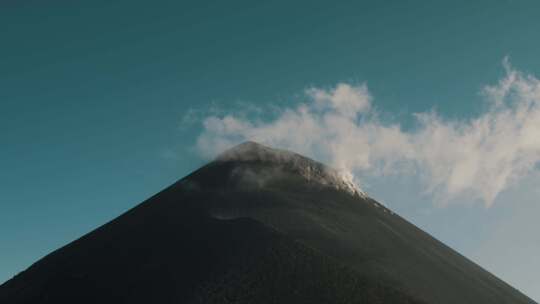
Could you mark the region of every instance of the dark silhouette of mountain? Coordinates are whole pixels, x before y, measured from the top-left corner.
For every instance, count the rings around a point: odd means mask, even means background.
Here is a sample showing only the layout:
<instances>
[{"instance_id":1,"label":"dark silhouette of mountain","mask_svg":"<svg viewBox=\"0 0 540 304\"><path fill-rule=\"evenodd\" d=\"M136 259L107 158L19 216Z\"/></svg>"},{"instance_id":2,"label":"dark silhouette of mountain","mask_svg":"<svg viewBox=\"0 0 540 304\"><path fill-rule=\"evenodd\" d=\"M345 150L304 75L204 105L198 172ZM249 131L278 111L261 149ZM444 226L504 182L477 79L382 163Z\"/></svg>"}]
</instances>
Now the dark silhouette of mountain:
<instances>
[{"instance_id":1,"label":"dark silhouette of mountain","mask_svg":"<svg viewBox=\"0 0 540 304\"><path fill-rule=\"evenodd\" d=\"M0 286L0 303L222 303L476 303L535 303L529 298L373 200L334 170L300 155L248 142L229 150L208 164L112 221L48 255Z\"/></svg>"}]
</instances>

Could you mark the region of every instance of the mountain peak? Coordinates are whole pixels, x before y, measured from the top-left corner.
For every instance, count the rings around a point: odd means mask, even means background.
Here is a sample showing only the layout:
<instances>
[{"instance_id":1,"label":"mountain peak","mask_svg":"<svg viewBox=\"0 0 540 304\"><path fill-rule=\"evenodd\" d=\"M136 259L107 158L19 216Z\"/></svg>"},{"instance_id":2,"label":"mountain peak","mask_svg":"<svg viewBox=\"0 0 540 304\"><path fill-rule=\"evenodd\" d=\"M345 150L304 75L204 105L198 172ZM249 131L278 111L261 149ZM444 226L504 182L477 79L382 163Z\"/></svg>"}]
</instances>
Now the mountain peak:
<instances>
[{"instance_id":1,"label":"mountain peak","mask_svg":"<svg viewBox=\"0 0 540 304\"><path fill-rule=\"evenodd\" d=\"M285 151L280 151L266 146L253 141L246 141L231 148L220 154L217 158L218 161L259 161L268 160L275 157Z\"/></svg>"},{"instance_id":2,"label":"mountain peak","mask_svg":"<svg viewBox=\"0 0 540 304\"><path fill-rule=\"evenodd\" d=\"M324 185L333 187L339 190L344 190L354 195L367 196L353 181L352 176L346 172L335 169L309 158L294 152L273 148L251 141L247 141L225 151L216 158L216 162L254 162L265 163L292 172L299 174L310 181L317 182Z\"/></svg>"},{"instance_id":3,"label":"mountain peak","mask_svg":"<svg viewBox=\"0 0 540 304\"><path fill-rule=\"evenodd\" d=\"M231 148L222 153L217 157L216 161L253 161L279 163L289 161L295 158L304 157L296 153L284 150L275 149L258 143L253 141L246 141Z\"/></svg>"}]
</instances>

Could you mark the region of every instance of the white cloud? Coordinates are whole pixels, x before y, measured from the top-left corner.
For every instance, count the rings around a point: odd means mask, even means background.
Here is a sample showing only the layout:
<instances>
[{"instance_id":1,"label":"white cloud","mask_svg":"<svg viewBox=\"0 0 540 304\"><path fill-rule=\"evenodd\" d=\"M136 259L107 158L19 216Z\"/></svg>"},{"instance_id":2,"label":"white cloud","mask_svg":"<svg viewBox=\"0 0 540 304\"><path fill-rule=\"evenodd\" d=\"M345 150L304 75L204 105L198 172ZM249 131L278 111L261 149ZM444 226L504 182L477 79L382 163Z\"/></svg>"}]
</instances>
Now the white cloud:
<instances>
[{"instance_id":1,"label":"white cloud","mask_svg":"<svg viewBox=\"0 0 540 304\"><path fill-rule=\"evenodd\" d=\"M370 98L367 87L366 85L356 86L340 83L333 89L329 91L321 89L315 88L308 89L306 92L315 102L319 106L323 108L329 108L344 116L354 118L358 113L366 111L370 109Z\"/></svg>"},{"instance_id":2,"label":"white cloud","mask_svg":"<svg viewBox=\"0 0 540 304\"><path fill-rule=\"evenodd\" d=\"M342 83L331 89L309 88L306 92L306 101L295 107L282 109L278 116L270 120L252 119L243 114L211 115L203 120L204 129L198 138L197 147L205 156L210 157L233 145L246 140L252 140L278 147L290 149L314 157L335 167L352 173L361 180L363 176L377 176L389 174L404 174L421 178L427 192L433 195L439 204L457 202L462 197L478 199L490 206L499 193L534 170L540 159L540 81L534 77L514 70L505 58L506 76L496 85L486 87L483 92L490 105L483 114L465 121L451 121L442 119L436 112L414 114L420 126L412 131L404 131L399 124L385 123L378 119L372 105L372 99L366 85L353 85Z\"/></svg>"}]
</instances>

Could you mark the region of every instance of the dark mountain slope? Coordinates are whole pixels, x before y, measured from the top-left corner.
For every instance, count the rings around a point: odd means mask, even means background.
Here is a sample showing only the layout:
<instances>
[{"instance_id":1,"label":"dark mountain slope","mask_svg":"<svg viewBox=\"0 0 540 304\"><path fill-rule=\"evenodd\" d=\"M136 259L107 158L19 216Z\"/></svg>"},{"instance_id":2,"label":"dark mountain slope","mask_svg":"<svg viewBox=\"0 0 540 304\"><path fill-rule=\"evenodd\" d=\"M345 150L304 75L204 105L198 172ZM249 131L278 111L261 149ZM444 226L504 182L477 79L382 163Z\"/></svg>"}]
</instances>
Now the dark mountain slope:
<instances>
[{"instance_id":1,"label":"dark mountain slope","mask_svg":"<svg viewBox=\"0 0 540 304\"><path fill-rule=\"evenodd\" d=\"M226 157L219 162L215 162L191 175L185 183L206 193L213 193L215 197L204 200L205 208L217 218L247 217L256 219L353 268L358 272L369 277L399 282L411 293L421 295L431 303L535 303L518 291L365 195L358 191L342 191L349 189L338 181L320 184L321 179L330 180L337 175L333 170L297 154L248 143L225 153ZM323 172L322 177L311 179L305 178L305 171ZM228 180L226 184L209 182ZM324 170L330 170L328 179L325 175ZM316 169L307 170L306 165ZM247 158L245 150L250 151Z\"/></svg>"},{"instance_id":2,"label":"dark mountain slope","mask_svg":"<svg viewBox=\"0 0 540 304\"><path fill-rule=\"evenodd\" d=\"M198 198L207 199L178 185L173 186L113 221L72 243L52 253L0 287L0 303L227 303L423 303L386 282L378 281L360 275L345 266L258 222L247 218L220 220L211 217L199 206Z\"/></svg>"},{"instance_id":3,"label":"dark mountain slope","mask_svg":"<svg viewBox=\"0 0 540 304\"><path fill-rule=\"evenodd\" d=\"M125 214L74 242L52 253L0 287L0 303L308 303L423 303L420 298L430 303L534 303L533 301L366 196L334 170L297 154L268 148L254 143L246 143L226 152L215 161L200 169Z\"/></svg>"}]
</instances>

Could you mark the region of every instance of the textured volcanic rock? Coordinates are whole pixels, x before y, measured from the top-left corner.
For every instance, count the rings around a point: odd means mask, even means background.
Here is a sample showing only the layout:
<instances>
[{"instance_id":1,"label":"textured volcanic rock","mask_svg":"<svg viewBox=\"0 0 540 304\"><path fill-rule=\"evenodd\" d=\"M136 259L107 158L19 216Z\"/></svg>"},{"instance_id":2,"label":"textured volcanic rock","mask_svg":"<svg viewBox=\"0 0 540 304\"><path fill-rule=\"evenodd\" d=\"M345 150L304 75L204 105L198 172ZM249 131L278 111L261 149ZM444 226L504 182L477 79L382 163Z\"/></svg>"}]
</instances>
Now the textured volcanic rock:
<instances>
[{"instance_id":1,"label":"textured volcanic rock","mask_svg":"<svg viewBox=\"0 0 540 304\"><path fill-rule=\"evenodd\" d=\"M274 149L250 142L227 151L215 160L112 221L48 255L0 287L0 303L281 303L487 303L535 303L521 293L373 200L337 171L295 153Z\"/></svg>"}]
</instances>

